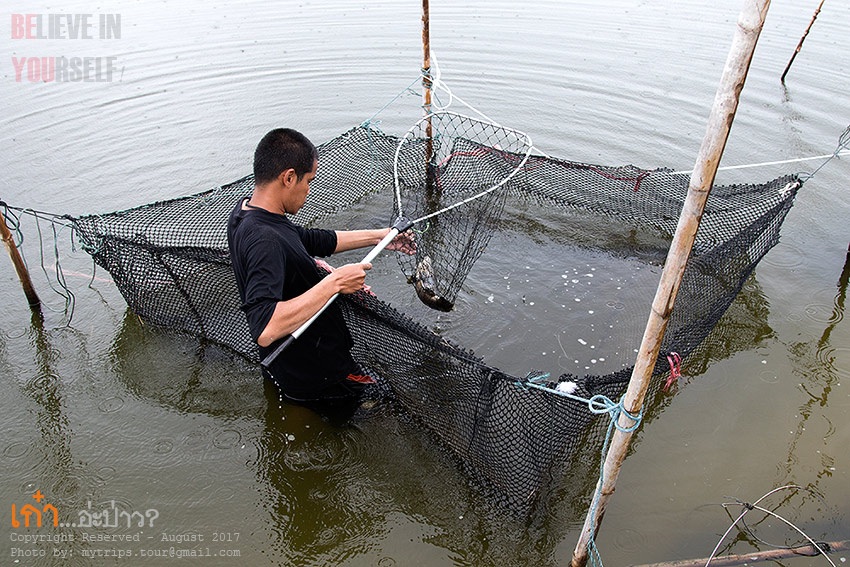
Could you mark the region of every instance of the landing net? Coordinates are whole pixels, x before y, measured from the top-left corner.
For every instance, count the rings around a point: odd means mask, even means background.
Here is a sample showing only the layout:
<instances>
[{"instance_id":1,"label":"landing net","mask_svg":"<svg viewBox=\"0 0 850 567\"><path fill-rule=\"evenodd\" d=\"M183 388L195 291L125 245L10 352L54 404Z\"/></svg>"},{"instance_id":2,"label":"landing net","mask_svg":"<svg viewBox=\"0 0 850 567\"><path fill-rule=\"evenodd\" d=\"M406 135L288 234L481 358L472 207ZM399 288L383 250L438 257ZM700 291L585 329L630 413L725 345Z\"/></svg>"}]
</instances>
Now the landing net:
<instances>
[{"instance_id":1,"label":"landing net","mask_svg":"<svg viewBox=\"0 0 850 567\"><path fill-rule=\"evenodd\" d=\"M424 423L444 445L450 447L473 481L499 502L516 509L533 504L577 453L599 451L604 430L585 404L527 386L525 371L504 371L375 296L361 292L339 298L354 338L354 356L365 369L388 384L405 413ZM445 237L461 218L438 216L440 245L465 247L471 241L491 244L471 277L486 283L501 277L484 260L499 254L501 244L552 248L549 265L523 266L529 286L546 270L562 272L557 289L550 287L550 294L564 293L564 285L587 275L567 252L596 260L596 279L622 272L649 274L655 283L687 192L688 177L668 171L595 165L532 155L499 193L495 207L505 212L462 227L462 238ZM249 335L230 264L225 233L226 218L238 199L253 191L251 176L203 193L109 214L72 219L88 252L111 274L131 309L151 323L179 330L228 347L256 362L259 354ZM761 258L778 240L780 227L802 183L788 175L760 185L717 186L712 190L663 345L649 396L659 391L671 352L688 361L733 302ZM361 125L319 146L320 167L306 204L294 220L309 226L390 226L394 197L394 155L401 139ZM575 394L586 398L599 393L616 400L625 389L652 296L609 310L621 319L604 325L605 342L595 352L605 363L563 373L557 364L535 382L554 389L568 383ZM584 341L582 326L592 329L564 299L564 309L546 316L563 318L563 326ZM477 308L462 292L452 320L475 319ZM504 159L464 161L458 158L453 168L504 168ZM512 362L529 369L545 367L532 343L526 360ZM477 144L468 151L503 157L508 149ZM520 339L532 328L519 317L506 325ZM568 358L582 343L564 340L559 346ZM578 483L593 485L595 471Z\"/></svg>"},{"instance_id":2,"label":"landing net","mask_svg":"<svg viewBox=\"0 0 850 567\"><path fill-rule=\"evenodd\" d=\"M533 147L528 135L489 122L447 111L441 111L424 116L402 137L394 157L395 216L409 219L418 235L415 256L399 256L402 267L423 303L432 308L443 311L450 311L466 277L488 244L503 209L507 194L506 185L525 165Z\"/></svg>"}]
</instances>

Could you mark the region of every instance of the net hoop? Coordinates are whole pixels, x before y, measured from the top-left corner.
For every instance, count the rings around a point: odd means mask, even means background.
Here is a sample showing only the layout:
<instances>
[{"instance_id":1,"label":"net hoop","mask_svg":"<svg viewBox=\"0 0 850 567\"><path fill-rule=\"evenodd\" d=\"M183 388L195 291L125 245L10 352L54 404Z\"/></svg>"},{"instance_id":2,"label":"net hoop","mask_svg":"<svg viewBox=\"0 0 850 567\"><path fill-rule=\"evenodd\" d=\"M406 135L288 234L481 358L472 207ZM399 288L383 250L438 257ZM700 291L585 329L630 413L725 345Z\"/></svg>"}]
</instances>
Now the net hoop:
<instances>
[{"instance_id":1,"label":"net hoop","mask_svg":"<svg viewBox=\"0 0 850 567\"><path fill-rule=\"evenodd\" d=\"M399 157L405 144L416 139L415 133L426 123L431 123L436 119L443 117L454 118L504 132L508 136L513 138L521 151L512 153L521 157L516 167L512 170L497 183L479 192L440 209L409 221L413 225L459 207L484 196L502 187L516 175L525 165L532 152L533 146L530 136L526 133L488 121L449 111L441 110L427 114L415 123L400 140L396 148L393 161L393 166L395 201L399 217L404 217L404 210L402 204L401 185L399 177Z\"/></svg>"}]
</instances>

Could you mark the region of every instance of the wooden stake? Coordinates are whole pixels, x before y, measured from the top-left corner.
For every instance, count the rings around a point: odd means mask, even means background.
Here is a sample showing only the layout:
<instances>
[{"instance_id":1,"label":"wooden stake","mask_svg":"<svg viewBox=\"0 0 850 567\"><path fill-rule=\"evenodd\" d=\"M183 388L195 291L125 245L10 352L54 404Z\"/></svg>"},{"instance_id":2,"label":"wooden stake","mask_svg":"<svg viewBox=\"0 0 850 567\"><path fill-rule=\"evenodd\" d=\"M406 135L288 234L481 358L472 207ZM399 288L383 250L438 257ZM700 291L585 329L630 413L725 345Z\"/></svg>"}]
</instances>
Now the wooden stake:
<instances>
[{"instance_id":1,"label":"wooden stake","mask_svg":"<svg viewBox=\"0 0 850 567\"><path fill-rule=\"evenodd\" d=\"M423 66L422 70L424 91L423 96L423 107L426 115L431 112L431 99L432 95L431 91L430 68L430 25L429 0L422 0L422 24ZM428 137L430 138L431 134L429 122Z\"/></svg>"},{"instance_id":2,"label":"wooden stake","mask_svg":"<svg viewBox=\"0 0 850 567\"><path fill-rule=\"evenodd\" d=\"M809 24L801 38L784 71L781 77L781 82L784 84L786 76L796 56L801 50L804 41L818 16L825 0L821 0Z\"/></svg>"},{"instance_id":3,"label":"wooden stake","mask_svg":"<svg viewBox=\"0 0 850 567\"><path fill-rule=\"evenodd\" d=\"M629 414L636 415L640 413L644 399L687 262L690 255L708 195L712 187L734 117L756 44L769 7L769 0L746 0L738 19L737 27L708 121L707 128L690 181L688 192L661 276L633 371L622 406ZM571 567L585 567L588 557L588 545L592 535L596 533L610 497L614 491L617 478L633 433L620 429L633 427L632 420L622 413L619 419L620 427L614 431L594 498L596 503L590 508L572 558Z\"/></svg>"},{"instance_id":4,"label":"wooden stake","mask_svg":"<svg viewBox=\"0 0 850 567\"><path fill-rule=\"evenodd\" d=\"M20 281L28 301L31 308L36 309L40 306L40 300L34 288L26 266L15 244L11 233L6 223L5 216L0 213L0 235L7 249Z\"/></svg>"},{"instance_id":5,"label":"wooden stake","mask_svg":"<svg viewBox=\"0 0 850 567\"><path fill-rule=\"evenodd\" d=\"M765 561L776 561L780 559L799 557L811 557L821 555L810 543L803 546L737 555L730 555L711 558L710 565L714 567L725 567L742 566ZM708 558L696 559L649 564L633 567L705 567L709 560ZM818 546L826 552L844 551L850 549L850 541L844 540L835 542L818 542Z\"/></svg>"},{"instance_id":6,"label":"wooden stake","mask_svg":"<svg viewBox=\"0 0 850 567\"><path fill-rule=\"evenodd\" d=\"M431 114L432 98L432 88L433 84L430 77L431 64L430 57L430 23L429 0L422 0L422 24L423 66L422 70L423 78L423 108L425 115ZM433 131L431 119L429 117L426 123L426 134L425 163L426 181L425 194L427 211L432 212L438 210L441 196L438 188L434 181L433 167L431 163L433 155Z\"/></svg>"}]
</instances>

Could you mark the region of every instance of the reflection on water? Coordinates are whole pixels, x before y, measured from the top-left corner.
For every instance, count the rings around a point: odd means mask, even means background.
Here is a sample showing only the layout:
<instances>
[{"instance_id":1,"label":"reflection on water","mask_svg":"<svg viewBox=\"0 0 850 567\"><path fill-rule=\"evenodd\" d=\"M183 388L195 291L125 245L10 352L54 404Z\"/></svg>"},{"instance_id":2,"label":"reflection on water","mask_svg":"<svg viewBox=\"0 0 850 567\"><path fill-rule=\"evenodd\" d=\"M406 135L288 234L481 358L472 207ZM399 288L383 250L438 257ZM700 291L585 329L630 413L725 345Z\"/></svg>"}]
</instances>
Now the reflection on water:
<instances>
[{"instance_id":1,"label":"reflection on water","mask_svg":"<svg viewBox=\"0 0 850 567\"><path fill-rule=\"evenodd\" d=\"M804 394L804 401L796 410L797 423L788 442L786 461L778 464L777 483L799 483L797 471L802 458L815 475L806 480L804 486L806 491L794 510L797 518L816 518L816 522L823 525L821 533L809 534L816 538L827 538L840 524L838 520L847 514L840 506L828 501L821 485L836 474L837 454L831 449L832 439L843 425L822 411L830 405L830 398L840 394L841 376L835 364L835 349L831 342L831 336L838 323L843 320L848 283L850 279L850 248L837 283L838 290L834 299L832 313L818 341L797 342L788 345L788 351L793 362L794 373L800 380L799 388ZM809 451L807 447L810 435L821 441L815 455L806 455Z\"/></svg>"},{"instance_id":2,"label":"reflection on water","mask_svg":"<svg viewBox=\"0 0 850 567\"><path fill-rule=\"evenodd\" d=\"M18 384L21 394L32 403L34 439L29 442L17 441L5 447L3 454L22 475L23 482L18 486L13 500L20 504L20 517L12 504L12 527L50 526L66 519L60 516L60 510L79 509L105 484L105 480L89 462L80 459L71 447L85 437L85 433L77 430L69 422L66 392L69 382L73 382L75 369L62 354L70 349L79 349L79 357L84 359L86 355L84 339L72 329L46 330L43 313L35 310L31 312L30 324L27 335L27 342L33 357L32 373L27 380ZM79 553L81 545L71 540L67 545L69 557ZM23 516L28 506L35 506L43 515ZM84 565L79 559L73 559L69 565Z\"/></svg>"},{"instance_id":3,"label":"reflection on water","mask_svg":"<svg viewBox=\"0 0 850 567\"><path fill-rule=\"evenodd\" d=\"M555 534L581 522L586 500L595 482L600 448L594 443L553 480L552 493L526 521L503 516L468 488L461 464L397 407L389 406L354 428L332 427L307 410L291 405L280 406L272 386L261 382L255 368L217 347L200 344L193 338L142 325L136 316L128 312L107 354L121 389L97 402L112 433L134 448L140 445L148 452L147 467L162 472L205 460L221 451L247 455L244 471L256 475L259 503L264 512L262 523L277 557L293 563L317 560L331 564L376 553L376 542L392 536L393 528L388 522L392 514L417 515L428 509L426 524L438 529L428 540L441 548L453 549L463 563L474 564L486 558L516 559L510 549L520 545L523 559L545 565L547 549L555 544ZM700 380L712 360L726 359L734 352L749 350L771 335L763 293L753 278L686 368L690 380ZM152 423L135 423L134 406L156 406L180 416L204 415L212 419L208 425L163 431ZM206 491L236 497L243 491L222 484L221 480L203 474L192 479ZM647 423L651 423L673 399L672 394L657 392L648 403ZM120 466L126 454L117 454L111 466ZM512 526L513 535L498 534L506 526Z\"/></svg>"},{"instance_id":4,"label":"reflection on water","mask_svg":"<svg viewBox=\"0 0 850 567\"><path fill-rule=\"evenodd\" d=\"M156 328L148 329L136 315L127 310L111 351L111 358L117 375L131 395L152 401L180 412L196 412L222 418L256 416L261 414L266 403L259 390L256 369L240 356L216 346L200 343L192 337Z\"/></svg>"}]
</instances>

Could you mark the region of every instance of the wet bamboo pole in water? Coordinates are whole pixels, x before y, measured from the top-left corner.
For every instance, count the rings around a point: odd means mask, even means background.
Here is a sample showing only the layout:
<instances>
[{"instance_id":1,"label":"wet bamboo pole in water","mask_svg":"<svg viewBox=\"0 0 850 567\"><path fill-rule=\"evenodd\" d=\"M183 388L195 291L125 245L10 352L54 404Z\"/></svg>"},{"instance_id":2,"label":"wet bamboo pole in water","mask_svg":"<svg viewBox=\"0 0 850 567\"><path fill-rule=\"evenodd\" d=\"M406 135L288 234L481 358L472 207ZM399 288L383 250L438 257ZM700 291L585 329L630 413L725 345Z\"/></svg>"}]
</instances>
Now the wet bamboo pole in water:
<instances>
[{"instance_id":1,"label":"wet bamboo pole in water","mask_svg":"<svg viewBox=\"0 0 850 567\"><path fill-rule=\"evenodd\" d=\"M430 73L431 69L430 38L430 23L429 0L422 0L422 29L423 63L422 71L423 83L423 109L426 116L431 113L432 101L432 88L433 84ZM426 181L425 193L427 209L430 213L439 209L440 194L433 178L432 162L433 154L433 130L430 116L426 123L425 169Z\"/></svg>"},{"instance_id":2,"label":"wet bamboo pole in water","mask_svg":"<svg viewBox=\"0 0 850 567\"><path fill-rule=\"evenodd\" d=\"M784 71L781 77L781 82L784 84L786 76L793 62L797 55L801 50L804 41L818 16L825 0L821 0L809 24L801 38Z\"/></svg>"},{"instance_id":3,"label":"wet bamboo pole in water","mask_svg":"<svg viewBox=\"0 0 850 567\"><path fill-rule=\"evenodd\" d=\"M752 58L770 4L769 0L747 0L738 18L736 31L716 94L704 137L690 181L687 195L665 263L635 364L623 402L623 407L630 415L639 415L660 349L661 344L693 245L708 196L712 187L734 117ZM590 538L597 532L609 499L613 493L620 468L625 458L633 432L624 430L633 427L633 420L622 413L619 417L619 427L614 431L594 497L594 501L589 510L571 561L571 567L582 567L587 564Z\"/></svg>"},{"instance_id":4,"label":"wet bamboo pole in water","mask_svg":"<svg viewBox=\"0 0 850 567\"><path fill-rule=\"evenodd\" d=\"M34 288L26 266L15 244L11 233L6 223L5 216L0 213L0 234L14 266L30 306L33 309L38 309L40 305L40 300Z\"/></svg>"},{"instance_id":5,"label":"wet bamboo pole in water","mask_svg":"<svg viewBox=\"0 0 850 567\"><path fill-rule=\"evenodd\" d=\"M431 87L432 85L430 77L430 25L429 0L422 0L422 22L423 66L422 70L424 91L423 96L423 107L426 115L431 112ZM427 133L430 139L431 132L429 122L429 128Z\"/></svg>"}]
</instances>

